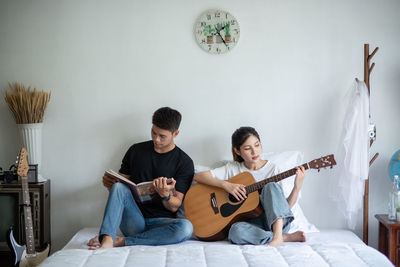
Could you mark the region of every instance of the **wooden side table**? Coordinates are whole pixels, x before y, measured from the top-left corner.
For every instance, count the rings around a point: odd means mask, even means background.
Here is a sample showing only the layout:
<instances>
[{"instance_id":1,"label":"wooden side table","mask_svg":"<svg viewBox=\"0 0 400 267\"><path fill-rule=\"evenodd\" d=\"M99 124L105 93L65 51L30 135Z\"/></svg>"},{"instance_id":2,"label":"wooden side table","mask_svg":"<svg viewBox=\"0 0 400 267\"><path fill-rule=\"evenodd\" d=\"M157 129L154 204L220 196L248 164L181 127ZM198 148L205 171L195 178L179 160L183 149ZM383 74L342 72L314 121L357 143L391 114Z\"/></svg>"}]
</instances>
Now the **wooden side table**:
<instances>
[{"instance_id":1,"label":"wooden side table","mask_svg":"<svg viewBox=\"0 0 400 267\"><path fill-rule=\"evenodd\" d=\"M400 222L396 221L389 220L387 214L377 214L375 216L379 222L379 251L386 255L393 264L400 267Z\"/></svg>"}]
</instances>

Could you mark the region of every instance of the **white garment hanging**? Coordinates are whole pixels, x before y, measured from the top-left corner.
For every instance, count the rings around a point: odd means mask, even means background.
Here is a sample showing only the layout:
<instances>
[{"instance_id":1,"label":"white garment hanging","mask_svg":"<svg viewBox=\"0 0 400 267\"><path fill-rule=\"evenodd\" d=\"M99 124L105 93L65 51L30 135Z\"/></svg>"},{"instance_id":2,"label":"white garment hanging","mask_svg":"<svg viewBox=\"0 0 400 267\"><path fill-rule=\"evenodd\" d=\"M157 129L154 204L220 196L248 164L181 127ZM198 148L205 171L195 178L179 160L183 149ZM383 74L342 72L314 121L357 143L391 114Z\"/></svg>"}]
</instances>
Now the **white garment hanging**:
<instances>
[{"instance_id":1,"label":"white garment hanging","mask_svg":"<svg viewBox=\"0 0 400 267\"><path fill-rule=\"evenodd\" d=\"M368 177L369 165L369 137L368 133L369 117L369 96L368 89L363 81L356 79L350 91L349 100L343 124L343 128L337 155L337 170L338 175L332 180L331 193L331 197L338 202L338 206L345 216L349 228L354 230L357 220L357 215L363 204L364 186L365 181Z\"/></svg>"}]
</instances>

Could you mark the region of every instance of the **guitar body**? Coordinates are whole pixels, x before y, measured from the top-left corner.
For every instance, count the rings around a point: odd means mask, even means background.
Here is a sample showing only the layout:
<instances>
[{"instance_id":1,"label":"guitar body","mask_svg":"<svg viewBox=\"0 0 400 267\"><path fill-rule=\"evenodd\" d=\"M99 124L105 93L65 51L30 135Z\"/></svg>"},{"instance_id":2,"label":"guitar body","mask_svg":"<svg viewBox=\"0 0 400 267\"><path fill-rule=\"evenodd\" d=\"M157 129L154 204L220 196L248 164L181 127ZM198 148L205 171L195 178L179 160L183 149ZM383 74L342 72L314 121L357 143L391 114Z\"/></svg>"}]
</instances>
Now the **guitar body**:
<instances>
[{"instance_id":1,"label":"guitar body","mask_svg":"<svg viewBox=\"0 0 400 267\"><path fill-rule=\"evenodd\" d=\"M189 189L185 196L184 203L185 214L187 219L193 223L194 233L200 240L211 241L220 240L226 237L230 227L233 223L255 217L261 214L263 209L259 203L259 195L258 190L261 190L267 183L276 182L296 174L297 168L294 168L255 183L253 176L248 172L244 172L237 175L227 181L231 183L242 184L246 186L247 198L242 201L238 201L224 190L220 188L199 183L196 184ZM318 170L328 167L332 168L336 163L333 154L310 161L302 165L306 171L309 168Z\"/></svg>"},{"instance_id":2,"label":"guitar body","mask_svg":"<svg viewBox=\"0 0 400 267\"><path fill-rule=\"evenodd\" d=\"M50 245L47 245L47 246L44 250L40 252L36 252L33 254L26 254L26 249L22 255L19 265L19 267L33 267L37 266L47 258L49 253L50 247Z\"/></svg>"},{"instance_id":3,"label":"guitar body","mask_svg":"<svg viewBox=\"0 0 400 267\"><path fill-rule=\"evenodd\" d=\"M236 222L256 217L262 213L262 208L259 204L259 196L258 191L253 192L248 195L247 199L239 202L231 195L224 190L220 188L198 183L191 187L185 196L184 205L186 218L193 224L194 229L194 233L200 240L211 241L220 240L226 237L231 225ZM250 173L244 172L228 180L228 182L242 184L246 186L254 184L255 180Z\"/></svg>"},{"instance_id":4,"label":"guitar body","mask_svg":"<svg viewBox=\"0 0 400 267\"><path fill-rule=\"evenodd\" d=\"M41 252L36 252L32 254L27 254L26 251L26 246L24 245L22 246L18 244L14 237L12 227L8 230L7 237L7 241L10 248L13 253L13 259L14 265L18 265L18 261L20 267L33 267L39 265L43 260L47 258L50 249L50 245L46 245L48 246Z\"/></svg>"},{"instance_id":5,"label":"guitar body","mask_svg":"<svg viewBox=\"0 0 400 267\"><path fill-rule=\"evenodd\" d=\"M13 229L12 227L8 230L7 235L7 242L10 249L13 253L13 259L14 265L18 265L17 264L20 260L25 252L26 246L24 245L22 246L18 244L14 237L13 233Z\"/></svg>"}]
</instances>

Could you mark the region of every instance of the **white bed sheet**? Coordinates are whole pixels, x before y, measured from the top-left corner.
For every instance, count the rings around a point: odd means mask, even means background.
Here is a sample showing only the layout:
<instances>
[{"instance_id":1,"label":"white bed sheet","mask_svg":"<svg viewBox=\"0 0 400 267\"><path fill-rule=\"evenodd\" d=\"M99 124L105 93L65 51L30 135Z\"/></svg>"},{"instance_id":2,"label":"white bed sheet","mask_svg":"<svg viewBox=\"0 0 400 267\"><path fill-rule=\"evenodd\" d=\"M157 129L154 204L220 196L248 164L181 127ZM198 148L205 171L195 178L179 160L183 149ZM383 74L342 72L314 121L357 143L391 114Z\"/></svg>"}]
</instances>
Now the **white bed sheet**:
<instances>
[{"instance_id":1,"label":"white bed sheet","mask_svg":"<svg viewBox=\"0 0 400 267\"><path fill-rule=\"evenodd\" d=\"M285 243L282 247L276 248L265 246L244 245L244 246L230 244L228 241L206 242L191 240L178 244L163 246L134 246L93 251L88 250L86 244L88 240L97 234L98 228L84 228L77 233L67 244L63 249L53 254L42 263L40 267L55 266L59 267L70 266L94 267L105 266L119 267L132 266L146 266L150 267L179 266L201 267L246 266L252 267L265 266L357 266L393 266L385 256L375 249L365 245L354 233L344 230L325 230L320 232L307 234L307 242L301 243Z\"/></svg>"}]
</instances>

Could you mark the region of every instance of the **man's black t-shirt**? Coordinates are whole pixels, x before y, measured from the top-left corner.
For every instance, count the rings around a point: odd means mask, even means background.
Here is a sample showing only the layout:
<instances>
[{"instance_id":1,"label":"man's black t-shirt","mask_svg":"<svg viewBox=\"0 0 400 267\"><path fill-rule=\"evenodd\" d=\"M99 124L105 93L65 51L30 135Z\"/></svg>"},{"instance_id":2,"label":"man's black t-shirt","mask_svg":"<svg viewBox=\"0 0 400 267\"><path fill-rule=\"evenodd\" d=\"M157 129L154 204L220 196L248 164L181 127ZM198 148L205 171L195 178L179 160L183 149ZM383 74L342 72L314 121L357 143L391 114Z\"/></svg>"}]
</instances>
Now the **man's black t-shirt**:
<instances>
[{"instance_id":1,"label":"man's black t-shirt","mask_svg":"<svg viewBox=\"0 0 400 267\"><path fill-rule=\"evenodd\" d=\"M192 159L183 151L177 146L169 152L160 154L155 151L153 141L147 141L141 143L135 144L130 147L123 158L119 172L123 174L130 175L130 179L137 184L141 182L154 180L156 178L161 177L174 178L176 181L175 190L185 194L191 185L194 173L194 167ZM160 199L157 199L150 203L143 204L137 203L142 213L145 218L165 217L176 218L176 212L171 212L164 207Z\"/></svg>"}]
</instances>

